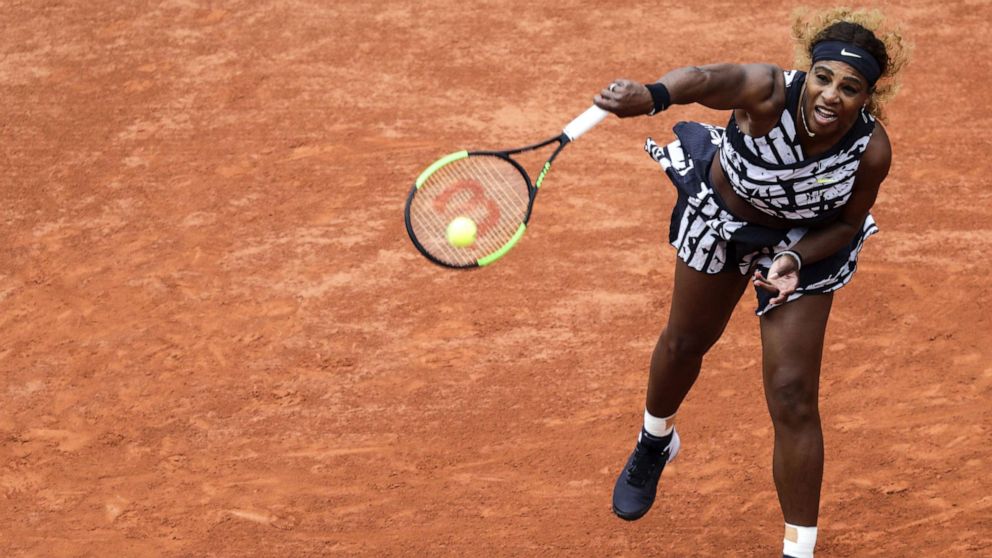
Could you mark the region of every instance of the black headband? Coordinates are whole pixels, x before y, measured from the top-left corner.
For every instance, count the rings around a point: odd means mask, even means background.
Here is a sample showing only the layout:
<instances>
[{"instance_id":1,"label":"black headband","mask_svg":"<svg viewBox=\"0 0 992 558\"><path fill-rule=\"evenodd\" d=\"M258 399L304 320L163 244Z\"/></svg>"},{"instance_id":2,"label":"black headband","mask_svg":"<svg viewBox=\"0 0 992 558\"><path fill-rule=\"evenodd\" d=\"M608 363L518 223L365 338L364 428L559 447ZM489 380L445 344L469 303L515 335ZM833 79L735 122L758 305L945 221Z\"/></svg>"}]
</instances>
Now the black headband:
<instances>
[{"instance_id":1,"label":"black headband","mask_svg":"<svg viewBox=\"0 0 992 558\"><path fill-rule=\"evenodd\" d=\"M869 87L873 87L881 75L882 71L878 62L874 56L864 49L850 43L839 41L822 41L814 45L812 55L812 62L815 63L822 60L830 60L843 62L851 66L867 80Z\"/></svg>"}]
</instances>

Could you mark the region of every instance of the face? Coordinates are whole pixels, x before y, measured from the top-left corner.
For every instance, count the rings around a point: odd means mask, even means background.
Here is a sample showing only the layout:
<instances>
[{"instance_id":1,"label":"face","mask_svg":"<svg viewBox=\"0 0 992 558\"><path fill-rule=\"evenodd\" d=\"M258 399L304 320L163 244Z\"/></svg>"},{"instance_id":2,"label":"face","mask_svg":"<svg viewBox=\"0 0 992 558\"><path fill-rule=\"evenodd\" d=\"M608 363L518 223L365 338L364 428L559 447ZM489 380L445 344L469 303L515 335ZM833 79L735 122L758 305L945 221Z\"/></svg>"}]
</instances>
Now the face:
<instances>
[{"instance_id":1,"label":"face","mask_svg":"<svg viewBox=\"0 0 992 558\"><path fill-rule=\"evenodd\" d=\"M801 100L804 109L807 127L815 134L822 134L826 136L841 135L847 132L858 117L861 109L867 103L870 94L867 82L856 70L844 62L824 60L815 63L806 77L805 98Z\"/></svg>"}]
</instances>

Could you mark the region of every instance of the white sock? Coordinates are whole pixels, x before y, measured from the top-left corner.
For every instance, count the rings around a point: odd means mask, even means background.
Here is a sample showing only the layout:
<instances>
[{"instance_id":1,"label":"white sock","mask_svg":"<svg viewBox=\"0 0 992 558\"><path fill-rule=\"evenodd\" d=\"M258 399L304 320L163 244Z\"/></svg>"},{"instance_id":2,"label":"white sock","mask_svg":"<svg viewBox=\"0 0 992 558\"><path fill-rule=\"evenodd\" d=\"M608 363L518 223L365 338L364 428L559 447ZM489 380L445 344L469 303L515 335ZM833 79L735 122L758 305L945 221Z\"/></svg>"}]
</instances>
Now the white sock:
<instances>
[{"instance_id":1,"label":"white sock","mask_svg":"<svg viewBox=\"0 0 992 558\"><path fill-rule=\"evenodd\" d=\"M817 527L804 527L785 523L785 532L783 553L788 556L795 558L814 558L814 550L817 534Z\"/></svg>"},{"instance_id":2,"label":"white sock","mask_svg":"<svg viewBox=\"0 0 992 558\"><path fill-rule=\"evenodd\" d=\"M668 417L662 418L656 417L652 415L645 409L644 416L644 429L653 436L658 437L665 437L672 433L674 426L674 422L675 414Z\"/></svg>"}]
</instances>

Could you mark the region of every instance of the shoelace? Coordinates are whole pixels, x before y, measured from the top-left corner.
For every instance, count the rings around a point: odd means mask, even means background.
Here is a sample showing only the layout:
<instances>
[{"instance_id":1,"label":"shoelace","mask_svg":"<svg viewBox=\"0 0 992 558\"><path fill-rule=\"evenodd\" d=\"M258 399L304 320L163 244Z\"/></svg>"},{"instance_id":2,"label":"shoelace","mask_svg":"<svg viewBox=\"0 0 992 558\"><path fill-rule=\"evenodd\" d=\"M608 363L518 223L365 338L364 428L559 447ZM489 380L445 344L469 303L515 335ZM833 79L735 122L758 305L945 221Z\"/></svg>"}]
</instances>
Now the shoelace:
<instances>
[{"instance_id":1,"label":"shoelace","mask_svg":"<svg viewBox=\"0 0 992 558\"><path fill-rule=\"evenodd\" d=\"M639 443L635 446L634 455L631 464L627 469L628 473L628 484L639 487L643 487L652 476L657 468L667 460L668 450L655 454Z\"/></svg>"}]
</instances>

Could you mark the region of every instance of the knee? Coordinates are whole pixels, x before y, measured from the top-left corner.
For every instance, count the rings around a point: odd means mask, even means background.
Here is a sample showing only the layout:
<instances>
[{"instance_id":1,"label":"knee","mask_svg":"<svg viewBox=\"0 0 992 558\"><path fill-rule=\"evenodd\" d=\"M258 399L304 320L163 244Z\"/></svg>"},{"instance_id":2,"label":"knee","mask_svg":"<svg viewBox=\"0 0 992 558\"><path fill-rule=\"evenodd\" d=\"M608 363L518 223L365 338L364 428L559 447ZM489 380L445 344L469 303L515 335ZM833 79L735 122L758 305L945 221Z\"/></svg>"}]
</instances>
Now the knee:
<instances>
[{"instance_id":1,"label":"knee","mask_svg":"<svg viewBox=\"0 0 992 558\"><path fill-rule=\"evenodd\" d=\"M664 353L669 359L680 361L702 359L714 342L695 334L682 332L665 329L658 344L658 349Z\"/></svg>"},{"instance_id":2,"label":"knee","mask_svg":"<svg viewBox=\"0 0 992 558\"><path fill-rule=\"evenodd\" d=\"M817 394L815 383L802 379L801 374L789 373L774 374L772 378L781 378L771 381L766 387L766 396L771 417L776 427L794 428L819 422Z\"/></svg>"}]
</instances>

